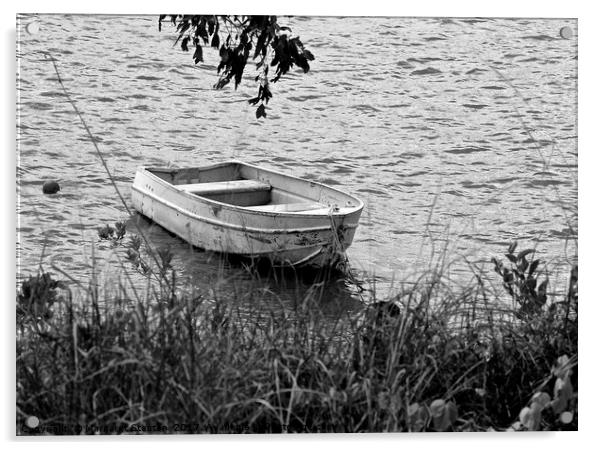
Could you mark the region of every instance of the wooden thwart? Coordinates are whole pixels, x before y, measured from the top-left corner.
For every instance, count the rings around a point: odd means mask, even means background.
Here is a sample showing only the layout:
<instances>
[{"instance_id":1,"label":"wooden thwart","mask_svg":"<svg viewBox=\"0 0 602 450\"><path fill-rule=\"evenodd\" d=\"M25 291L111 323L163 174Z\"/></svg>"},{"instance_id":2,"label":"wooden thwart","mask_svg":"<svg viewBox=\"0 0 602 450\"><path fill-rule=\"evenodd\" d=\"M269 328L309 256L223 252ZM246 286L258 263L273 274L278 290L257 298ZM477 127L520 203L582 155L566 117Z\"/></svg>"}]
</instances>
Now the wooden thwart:
<instances>
[{"instance_id":1,"label":"wooden thwart","mask_svg":"<svg viewBox=\"0 0 602 450\"><path fill-rule=\"evenodd\" d=\"M326 207L320 203L310 202L305 202L303 203L296 203L274 204L261 205L255 206L250 206L246 208L250 209L254 211L271 212L301 212L322 209Z\"/></svg>"},{"instance_id":2,"label":"wooden thwart","mask_svg":"<svg viewBox=\"0 0 602 450\"><path fill-rule=\"evenodd\" d=\"M264 191L268 191L272 188L269 184L256 180L236 180L232 181L228 181L188 184L176 185L177 188L184 191L198 195L213 195L241 193Z\"/></svg>"}]
</instances>

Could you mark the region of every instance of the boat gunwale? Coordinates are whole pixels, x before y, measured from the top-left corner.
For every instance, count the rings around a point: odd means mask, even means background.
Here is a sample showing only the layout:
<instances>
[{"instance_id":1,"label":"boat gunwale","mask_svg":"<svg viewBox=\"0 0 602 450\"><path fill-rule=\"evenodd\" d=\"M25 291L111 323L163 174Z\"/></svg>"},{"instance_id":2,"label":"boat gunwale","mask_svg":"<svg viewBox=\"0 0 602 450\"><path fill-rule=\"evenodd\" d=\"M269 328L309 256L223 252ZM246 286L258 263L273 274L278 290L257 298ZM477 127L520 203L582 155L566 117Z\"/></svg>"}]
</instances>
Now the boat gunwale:
<instances>
[{"instance_id":1,"label":"boat gunwale","mask_svg":"<svg viewBox=\"0 0 602 450\"><path fill-rule=\"evenodd\" d=\"M167 186L188 197L201 202L211 204L235 211L255 215L261 215L269 217L283 216L293 218L339 217L339 218L348 216L363 210L365 205L363 201L354 195L320 182L309 180L275 170L265 168L250 164L237 160L231 160L202 167L186 167L170 169L166 168L143 166L138 167L137 171L145 173L158 183ZM170 173L174 173L180 170L193 168L206 169L211 169L228 166L233 164L237 164L261 171L267 172L310 184L310 183L350 198L359 204L355 206L347 208L351 210L344 212L334 210L326 214L315 214L300 212L294 212L286 211L282 212L270 211L256 211L242 206L234 205L200 196L178 189L176 185L164 180L151 171L156 171ZM143 194L147 192L134 186L131 186ZM159 197L153 196L158 199Z\"/></svg>"},{"instance_id":2,"label":"boat gunwale","mask_svg":"<svg viewBox=\"0 0 602 450\"><path fill-rule=\"evenodd\" d=\"M187 216L192 219L206 223L247 233L260 234L293 234L311 232L320 232L333 230L331 224L320 226L296 228L263 228L246 226L217 220L191 212L174 203L167 201L153 193L144 190L136 186L132 186L132 189L157 201L164 205L177 211L182 214ZM358 223L343 224L343 229L350 229L358 227ZM321 217L315 215L312 217Z\"/></svg>"}]
</instances>

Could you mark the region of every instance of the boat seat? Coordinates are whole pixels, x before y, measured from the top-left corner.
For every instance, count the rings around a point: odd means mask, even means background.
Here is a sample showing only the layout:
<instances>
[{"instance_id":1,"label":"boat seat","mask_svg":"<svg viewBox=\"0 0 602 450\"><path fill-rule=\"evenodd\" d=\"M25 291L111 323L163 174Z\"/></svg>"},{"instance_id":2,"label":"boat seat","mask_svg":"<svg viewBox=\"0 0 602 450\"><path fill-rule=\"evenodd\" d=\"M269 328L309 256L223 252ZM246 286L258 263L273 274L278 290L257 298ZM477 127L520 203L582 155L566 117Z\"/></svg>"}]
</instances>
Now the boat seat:
<instances>
[{"instance_id":1,"label":"boat seat","mask_svg":"<svg viewBox=\"0 0 602 450\"><path fill-rule=\"evenodd\" d=\"M323 209L324 205L314 202L305 202L299 203L272 204L252 206L246 208L254 211L271 212L301 212L314 210L319 209Z\"/></svg>"},{"instance_id":2,"label":"boat seat","mask_svg":"<svg viewBox=\"0 0 602 450\"><path fill-rule=\"evenodd\" d=\"M256 180L246 180L238 180L202 183L176 185L176 188L197 195L214 195L255 192L262 191L268 191L272 188L269 184Z\"/></svg>"}]
</instances>

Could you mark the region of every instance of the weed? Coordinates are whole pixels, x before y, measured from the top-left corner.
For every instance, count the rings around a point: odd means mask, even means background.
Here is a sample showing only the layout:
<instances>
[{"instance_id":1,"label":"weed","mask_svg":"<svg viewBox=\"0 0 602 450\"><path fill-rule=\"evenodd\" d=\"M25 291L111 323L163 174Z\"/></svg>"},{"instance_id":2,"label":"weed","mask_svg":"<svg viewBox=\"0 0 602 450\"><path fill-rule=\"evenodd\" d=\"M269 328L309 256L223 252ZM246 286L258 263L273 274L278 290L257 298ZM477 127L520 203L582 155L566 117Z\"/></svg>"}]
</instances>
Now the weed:
<instances>
[{"instance_id":1,"label":"weed","mask_svg":"<svg viewBox=\"0 0 602 450\"><path fill-rule=\"evenodd\" d=\"M116 244L122 240L126 233L126 227L125 222L119 221L114 223L114 227L107 225L97 228L98 235L101 240L109 240Z\"/></svg>"},{"instance_id":2,"label":"weed","mask_svg":"<svg viewBox=\"0 0 602 450\"><path fill-rule=\"evenodd\" d=\"M548 282L547 278L538 284L539 271L537 271L540 261L539 259L528 261L526 257L530 254L534 253L535 249L527 249L515 254L517 243L515 242L508 247L508 252L505 256L511 263L510 270L506 267L496 258L491 259L495 266L495 272L502 276L503 280L503 285L506 290L519 305L519 309L515 312L519 318L528 318L539 313L547 300L546 294Z\"/></svg>"},{"instance_id":3,"label":"weed","mask_svg":"<svg viewBox=\"0 0 602 450\"><path fill-rule=\"evenodd\" d=\"M21 291L17 296L17 320L31 320L36 321L47 320L51 318L53 313L53 306L58 300L57 289L63 285L58 281L53 279L50 274L43 272L35 276L31 276L21 284Z\"/></svg>"},{"instance_id":4,"label":"weed","mask_svg":"<svg viewBox=\"0 0 602 450\"><path fill-rule=\"evenodd\" d=\"M140 241L131 236L128 246L132 261L163 272L160 288L145 297L100 300L92 293L79 301L55 294L59 284L47 273L22 284L18 299L22 318L17 341L17 422L19 433L30 434L42 429L51 434L96 433L192 432L233 433L421 431L467 431L519 429L577 429L577 317L577 270L572 271L569 293L561 302L538 302L528 280L542 276L532 262L525 266L519 252L511 268L518 271L510 285L519 309L530 300L538 305L518 314L500 298L495 301L478 280L459 294L447 290L441 277L426 277L413 288L379 303L375 298L362 314L326 318L320 309L320 289L311 290L294 308L286 308L258 277L255 286L239 288L224 296L216 286L204 293L190 293L178 284L168 250L160 249L157 269L140 254ZM41 424L37 430L26 427L26 418L36 415ZM195 428L174 429L174 423L193 423Z\"/></svg>"}]
</instances>

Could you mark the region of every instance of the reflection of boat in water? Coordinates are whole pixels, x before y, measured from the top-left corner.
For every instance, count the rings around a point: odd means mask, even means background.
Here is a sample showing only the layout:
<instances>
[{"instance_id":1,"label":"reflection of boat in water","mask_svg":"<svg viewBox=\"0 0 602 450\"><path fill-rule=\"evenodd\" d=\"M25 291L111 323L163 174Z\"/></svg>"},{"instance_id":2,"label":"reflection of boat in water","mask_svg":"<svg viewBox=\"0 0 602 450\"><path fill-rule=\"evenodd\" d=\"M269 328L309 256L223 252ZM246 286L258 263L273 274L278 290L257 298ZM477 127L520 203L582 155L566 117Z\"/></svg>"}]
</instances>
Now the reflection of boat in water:
<instances>
[{"instance_id":1,"label":"reflection of boat in water","mask_svg":"<svg viewBox=\"0 0 602 450\"><path fill-rule=\"evenodd\" d=\"M298 266L309 264L321 266L331 264L351 245L363 207L363 202L355 197L325 185L236 161L231 161L206 167L176 169L143 167L138 170L132 188L132 200L136 210L193 245L204 249L254 258L268 258L277 265Z\"/></svg>"}]
</instances>

